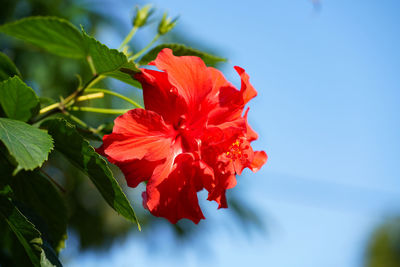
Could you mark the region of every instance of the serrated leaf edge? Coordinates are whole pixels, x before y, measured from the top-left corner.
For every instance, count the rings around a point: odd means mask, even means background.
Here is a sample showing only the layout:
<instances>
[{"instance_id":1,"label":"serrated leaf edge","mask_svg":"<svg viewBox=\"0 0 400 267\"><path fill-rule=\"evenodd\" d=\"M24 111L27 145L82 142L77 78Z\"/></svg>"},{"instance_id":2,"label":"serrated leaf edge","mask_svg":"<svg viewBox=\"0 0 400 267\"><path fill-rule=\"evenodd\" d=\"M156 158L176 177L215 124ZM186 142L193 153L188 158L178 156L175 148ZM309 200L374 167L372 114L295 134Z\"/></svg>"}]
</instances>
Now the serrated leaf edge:
<instances>
[{"instance_id":1,"label":"serrated leaf edge","mask_svg":"<svg viewBox=\"0 0 400 267\"><path fill-rule=\"evenodd\" d=\"M115 178L109 166L107 161L99 154L95 151L94 147L90 145L90 144L85 138L80 135L76 128L76 126L61 118L58 118L54 120L57 120L63 122L68 127L74 130L76 134L77 134L82 137L83 142L86 143L89 148L90 150L91 148L91 152L94 152L94 155L103 162L104 162L106 168L119 186L121 187ZM139 231L141 231L141 227L136 215L136 214L132 207L132 211L134 216L134 220L128 219L131 221L137 224L138 226ZM122 189L123 188L121 188L121 192L127 201L129 202L129 201L126 195ZM75 165L75 164L73 161L72 163Z\"/></svg>"},{"instance_id":2,"label":"serrated leaf edge","mask_svg":"<svg viewBox=\"0 0 400 267\"><path fill-rule=\"evenodd\" d=\"M14 77L9 77L9 78L0 82L0 85L3 84L10 82L13 80L16 80L21 83L21 84L27 88L33 93L37 103L37 107L40 107L40 100L35 91L28 85L18 76L12 76ZM34 116L38 114L33 114L33 116L30 116L32 117L27 120L29 121ZM12 119L11 117L10 119Z\"/></svg>"},{"instance_id":3,"label":"serrated leaf edge","mask_svg":"<svg viewBox=\"0 0 400 267\"><path fill-rule=\"evenodd\" d=\"M19 171L24 170L33 170L37 168L40 168L48 159L48 157L51 151L53 151L54 147L54 141L51 135L47 133L47 131L43 129L39 129L38 127L38 130L46 132L49 136L51 141L51 146L49 150L47 151L46 156L42 163L41 163L37 166L33 168L24 168L20 167L20 166L17 160L16 161L16 156L9 150L7 146L5 146L8 152L14 159L18 164L14 171L12 175L15 176ZM19 123L24 123L32 127L35 127L24 122L12 119L6 118L2 118L5 119L21 122Z\"/></svg>"},{"instance_id":4,"label":"serrated leaf edge","mask_svg":"<svg viewBox=\"0 0 400 267\"><path fill-rule=\"evenodd\" d=\"M3 29L9 26L16 25L17 25L23 22L30 21L39 20L56 21L67 24L74 31L81 37L82 46L83 44L84 46L82 36L77 27L69 21L63 18L58 17L54 16L30 16L25 18L24 18L14 21L0 25L0 32L18 39L24 41L21 38L12 36L5 32L4 31ZM75 56L71 58L83 58L80 56Z\"/></svg>"}]
</instances>

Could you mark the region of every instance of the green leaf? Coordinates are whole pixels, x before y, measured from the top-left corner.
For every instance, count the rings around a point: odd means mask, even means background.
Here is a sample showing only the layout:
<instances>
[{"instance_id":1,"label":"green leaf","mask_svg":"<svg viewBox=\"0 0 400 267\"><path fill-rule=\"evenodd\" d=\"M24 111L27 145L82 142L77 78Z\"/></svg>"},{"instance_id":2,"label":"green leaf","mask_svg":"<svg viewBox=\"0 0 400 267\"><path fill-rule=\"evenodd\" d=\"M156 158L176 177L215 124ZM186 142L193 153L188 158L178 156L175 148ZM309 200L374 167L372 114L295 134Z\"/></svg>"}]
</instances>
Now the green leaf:
<instances>
[{"instance_id":1,"label":"green leaf","mask_svg":"<svg viewBox=\"0 0 400 267\"><path fill-rule=\"evenodd\" d=\"M137 87L141 88L140 83L133 79L130 74L133 74L140 71L133 62L129 62L125 54L115 49L111 49L94 38L86 34L82 28L82 33L83 35L87 53L88 60L91 61L94 68L96 74L102 74L122 81Z\"/></svg>"},{"instance_id":2,"label":"green leaf","mask_svg":"<svg viewBox=\"0 0 400 267\"><path fill-rule=\"evenodd\" d=\"M4 219L21 244L24 248L29 258L34 266L40 266L40 260L38 255L40 252L40 246L38 251L36 246L41 244L40 233L28 219L13 205L11 201L4 197L0 196L0 218Z\"/></svg>"},{"instance_id":3,"label":"green leaf","mask_svg":"<svg viewBox=\"0 0 400 267\"><path fill-rule=\"evenodd\" d=\"M0 218L5 220L9 227L23 247L31 262L33 266L62 266L54 252L41 237L41 234L35 227L19 210L7 197L0 196Z\"/></svg>"},{"instance_id":4,"label":"green leaf","mask_svg":"<svg viewBox=\"0 0 400 267\"><path fill-rule=\"evenodd\" d=\"M82 36L76 27L66 20L55 17L29 17L17 21L0 26L0 31L6 34L20 39L44 49L51 53L64 57L77 58L83 58L85 55L84 44L83 46Z\"/></svg>"},{"instance_id":5,"label":"green leaf","mask_svg":"<svg viewBox=\"0 0 400 267\"><path fill-rule=\"evenodd\" d=\"M11 184L15 199L22 203L26 207L34 211L41 221L40 228L38 223L35 223L48 241L58 253L64 246L64 242L67 236L67 209L64 201L57 189L53 185L42 173L36 171L34 172L20 172L17 176L12 179Z\"/></svg>"},{"instance_id":6,"label":"green leaf","mask_svg":"<svg viewBox=\"0 0 400 267\"><path fill-rule=\"evenodd\" d=\"M18 165L14 172L15 175L20 169L28 170L32 170L42 165L42 164L48 157L49 152L52 150L53 146L52 138L44 131L23 122L5 118L0 118L0 139L14 158Z\"/></svg>"},{"instance_id":7,"label":"green leaf","mask_svg":"<svg viewBox=\"0 0 400 267\"><path fill-rule=\"evenodd\" d=\"M12 190L9 184L10 184L11 181L13 177L12 178L12 173L14 169L14 167L10 162L8 158L11 157L8 152L6 148L0 143L0 191L0 195L7 196L11 196L12 194Z\"/></svg>"},{"instance_id":8,"label":"green leaf","mask_svg":"<svg viewBox=\"0 0 400 267\"><path fill-rule=\"evenodd\" d=\"M33 89L26 85L17 75L0 83L0 104L5 114L9 118L14 119L26 122L31 118L37 114L40 108L40 104L39 99Z\"/></svg>"},{"instance_id":9,"label":"green leaf","mask_svg":"<svg viewBox=\"0 0 400 267\"><path fill-rule=\"evenodd\" d=\"M135 213L129 202L118 183L113 176L111 171L108 166L107 162L97 153L94 150L92 146L80 136L74 126L73 126L64 120L56 119L44 121L41 126L46 127L55 140L55 148L59 151L70 161L90 178L108 204L119 213L130 221L137 223L139 230L141 229Z\"/></svg>"},{"instance_id":10,"label":"green leaf","mask_svg":"<svg viewBox=\"0 0 400 267\"><path fill-rule=\"evenodd\" d=\"M62 265L58 258L56 253L50 245L44 240L43 239L42 250L40 257L40 266L43 267L62 267Z\"/></svg>"},{"instance_id":11,"label":"green leaf","mask_svg":"<svg viewBox=\"0 0 400 267\"><path fill-rule=\"evenodd\" d=\"M14 63L8 58L8 56L1 52L0 53L0 81L2 81L14 76L21 76L20 72L19 71L16 67Z\"/></svg>"},{"instance_id":12,"label":"green leaf","mask_svg":"<svg viewBox=\"0 0 400 267\"><path fill-rule=\"evenodd\" d=\"M115 49L111 49L94 38L88 35L82 30L83 35L87 53L87 55L92 61L95 68L97 74L101 74L117 70L123 66L127 61L127 57L121 52Z\"/></svg>"},{"instance_id":13,"label":"green leaf","mask_svg":"<svg viewBox=\"0 0 400 267\"><path fill-rule=\"evenodd\" d=\"M117 79L125 83L129 84L133 86L141 89L142 87L140 83L131 76L134 74L140 71L136 66L135 64L131 62L127 62L117 71L110 72L105 74L106 76L111 77L115 79Z\"/></svg>"},{"instance_id":14,"label":"green leaf","mask_svg":"<svg viewBox=\"0 0 400 267\"><path fill-rule=\"evenodd\" d=\"M152 49L145 55L141 58L138 64L141 65L146 65L155 59L160 51L165 48L170 48L175 56L195 56L199 57L204 61L206 65L212 66L220 62L226 62L227 59L215 56L201 51L196 49L191 48L181 44L162 44L157 46Z\"/></svg>"}]
</instances>

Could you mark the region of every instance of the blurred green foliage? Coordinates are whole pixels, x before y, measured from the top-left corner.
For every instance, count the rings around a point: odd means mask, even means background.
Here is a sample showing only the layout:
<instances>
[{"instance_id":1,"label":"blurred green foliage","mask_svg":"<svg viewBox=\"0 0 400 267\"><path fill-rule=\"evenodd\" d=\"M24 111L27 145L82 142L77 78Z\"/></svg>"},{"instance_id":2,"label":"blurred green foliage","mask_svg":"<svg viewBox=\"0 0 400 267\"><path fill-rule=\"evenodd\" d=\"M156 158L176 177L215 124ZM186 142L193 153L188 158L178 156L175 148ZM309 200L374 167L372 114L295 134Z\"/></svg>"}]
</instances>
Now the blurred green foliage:
<instances>
[{"instance_id":1,"label":"blurred green foliage","mask_svg":"<svg viewBox=\"0 0 400 267\"><path fill-rule=\"evenodd\" d=\"M367 251L366 262L365 267L400 267L400 217L396 217L388 220L377 228L373 234L369 245Z\"/></svg>"}]
</instances>

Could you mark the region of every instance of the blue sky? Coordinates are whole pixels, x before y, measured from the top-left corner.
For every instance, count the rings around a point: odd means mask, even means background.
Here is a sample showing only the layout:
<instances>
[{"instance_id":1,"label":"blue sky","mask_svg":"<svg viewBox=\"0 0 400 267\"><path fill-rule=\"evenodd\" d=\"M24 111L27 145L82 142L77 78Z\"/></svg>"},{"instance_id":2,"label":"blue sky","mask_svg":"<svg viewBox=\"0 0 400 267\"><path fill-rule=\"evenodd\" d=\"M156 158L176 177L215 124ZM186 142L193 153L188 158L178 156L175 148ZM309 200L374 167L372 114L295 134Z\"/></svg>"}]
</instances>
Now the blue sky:
<instances>
[{"instance_id":1,"label":"blue sky","mask_svg":"<svg viewBox=\"0 0 400 267\"><path fill-rule=\"evenodd\" d=\"M180 15L177 31L219 51L231 60L222 68L226 76L237 84L239 80L232 67L238 65L245 68L259 94L250 104L249 120L261 138L254 146L267 152L270 159L260 172L253 174L246 172L239 180L236 190L266 218L268 231L266 235L256 234L248 238L237 230L227 230L219 225L212 227L197 241L206 247L206 257L196 244L188 245L176 254L169 254L170 238L157 231L159 250L157 255L143 245L144 237L139 236L113 248L110 253L99 255L88 253L70 262L68 266L132 266L135 261L137 266L233 266L320 267L348 267L361 266L366 243L373 228L385 218L400 211L400 126L400 74L400 54L399 1L347 0L322 1L322 8L317 12L308 0L222 1L164 1L151 1L160 9L169 11L172 16ZM104 1L101 8L115 14L128 25L132 10L130 1ZM116 48L121 40L106 31L98 36L100 40ZM217 220L226 220L225 211L210 209L207 214Z\"/></svg>"}]
</instances>

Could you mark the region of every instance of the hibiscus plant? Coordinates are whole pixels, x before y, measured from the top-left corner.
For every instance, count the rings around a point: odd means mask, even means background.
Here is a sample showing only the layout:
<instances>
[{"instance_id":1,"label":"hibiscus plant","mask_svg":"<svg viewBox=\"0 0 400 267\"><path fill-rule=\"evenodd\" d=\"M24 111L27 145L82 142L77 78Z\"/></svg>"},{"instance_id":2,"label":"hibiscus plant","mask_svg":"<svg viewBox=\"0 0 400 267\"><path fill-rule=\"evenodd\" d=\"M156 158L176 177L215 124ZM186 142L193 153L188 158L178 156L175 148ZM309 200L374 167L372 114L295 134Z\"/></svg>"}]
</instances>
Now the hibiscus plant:
<instances>
[{"instance_id":1,"label":"hibiscus plant","mask_svg":"<svg viewBox=\"0 0 400 267\"><path fill-rule=\"evenodd\" d=\"M179 44L171 43L153 46L159 37L168 33L178 22L165 14L160 21L156 35L144 48L134 53L130 42L136 32L147 24L153 10L149 5L136 10L131 30L118 49L111 49L86 33L82 25L79 29L65 19L54 17L30 17L0 25L0 33L20 39L25 43L56 56L85 61L92 72L90 79L83 79L77 74L78 86L67 95L60 95L58 100L42 98L38 96L40 89L34 91L9 57L0 51L0 232L0 241L5 250L16 256L15 249L22 249L20 254L35 266L61 266L58 256L66 238L68 213L63 194L68 194L55 178L46 172L49 155L57 152L88 177L109 206L140 229L139 220L109 166L113 164L120 168L129 187L135 187L144 182L146 187L143 193L143 205L152 215L165 218L174 224L181 219L188 219L197 224L204 216L198 203L197 192L205 188L208 192L208 200L217 202L219 208L227 208L226 190L236 186L236 174L240 174L245 167L257 172L268 158L264 151L253 151L250 143L258 138L247 122L248 109L244 106L257 94L250 82L248 74L241 67L234 67L242 81L239 89L225 79L222 72L211 66L225 59ZM141 92L144 98L132 99L99 85L103 79L115 79L131 85ZM111 132L104 123L93 129L93 123L76 116L80 112L111 114L116 117ZM119 98L131 105L130 109L115 109L86 105L90 100L102 98L106 95Z\"/></svg>"}]
</instances>

